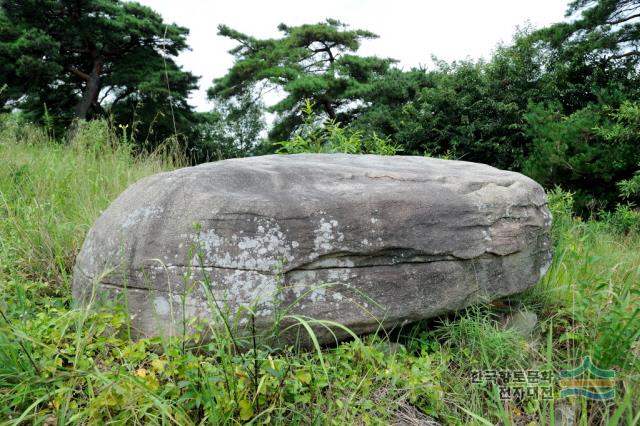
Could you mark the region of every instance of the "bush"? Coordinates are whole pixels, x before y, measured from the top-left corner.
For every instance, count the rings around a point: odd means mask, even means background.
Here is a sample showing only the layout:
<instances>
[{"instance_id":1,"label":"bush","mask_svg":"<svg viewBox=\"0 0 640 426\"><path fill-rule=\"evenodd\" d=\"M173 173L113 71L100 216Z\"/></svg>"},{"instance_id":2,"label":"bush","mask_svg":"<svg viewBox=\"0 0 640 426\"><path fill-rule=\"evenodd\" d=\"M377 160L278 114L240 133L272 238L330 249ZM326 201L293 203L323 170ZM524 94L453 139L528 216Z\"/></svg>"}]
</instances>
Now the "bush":
<instances>
[{"instance_id":1,"label":"bush","mask_svg":"<svg viewBox=\"0 0 640 426\"><path fill-rule=\"evenodd\" d=\"M634 205L628 204L617 204L617 205L614 211L606 211L601 213L601 218L604 224L608 225L615 232L624 234L633 233L640 233L640 212Z\"/></svg>"},{"instance_id":2,"label":"bush","mask_svg":"<svg viewBox=\"0 0 640 426\"><path fill-rule=\"evenodd\" d=\"M529 125L529 134L533 141L532 151L525 164L524 172L545 186L557 185L573 193L577 210L582 214L593 214L602 209L614 209L627 183L621 187L619 183L632 177L640 160L640 152L637 148L640 134L640 107L635 104L625 103L618 109L613 109L605 105L591 105L568 115L561 114L558 106L532 105L526 117Z\"/></svg>"},{"instance_id":3,"label":"bush","mask_svg":"<svg viewBox=\"0 0 640 426\"><path fill-rule=\"evenodd\" d=\"M276 143L279 147L278 153L290 154L305 153L330 153L363 154L394 155L401 149L390 143L388 139L381 138L375 133L365 134L361 131L343 127L337 120L320 121L314 112L312 103L307 101L302 112L304 116L304 123L295 133L294 137L290 140Z\"/></svg>"},{"instance_id":4,"label":"bush","mask_svg":"<svg viewBox=\"0 0 640 426\"><path fill-rule=\"evenodd\" d=\"M562 233L570 228L574 221L574 204L573 193L564 191L559 187L556 187L547 193L548 199L548 205L553 217L552 226L552 233L557 242L562 237Z\"/></svg>"},{"instance_id":5,"label":"bush","mask_svg":"<svg viewBox=\"0 0 640 426\"><path fill-rule=\"evenodd\" d=\"M629 179L623 180L618 183L618 187L620 191L622 198L629 199L640 196L640 171L636 171L633 177Z\"/></svg>"}]
</instances>

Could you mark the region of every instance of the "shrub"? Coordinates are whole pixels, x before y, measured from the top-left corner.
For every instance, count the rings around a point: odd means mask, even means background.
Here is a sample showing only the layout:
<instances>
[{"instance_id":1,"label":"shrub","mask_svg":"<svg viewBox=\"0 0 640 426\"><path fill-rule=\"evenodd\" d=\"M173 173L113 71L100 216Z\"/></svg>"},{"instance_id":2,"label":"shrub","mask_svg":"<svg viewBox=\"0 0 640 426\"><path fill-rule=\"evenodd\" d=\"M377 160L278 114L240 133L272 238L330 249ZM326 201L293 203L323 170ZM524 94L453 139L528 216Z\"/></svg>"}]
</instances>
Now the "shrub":
<instances>
[{"instance_id":1,"label":"shrub","mask_svg":"<svg viewBox=\"0 0 640 426\"><path fill-rule=\"evenodd\" d=\"M365 134L361 131L343 127L337 120L330 120L323 122L319 120L313 109L313 104L307 100L302 112L304 116L304 123L295 133L293 139L276 143L279 147L278 153L290 154L307 153L330 153L363 154L394 155L401 149L390 143L389 139L381 138L375 133Z\"/></svg>"},{"instance_id":2,"label":"shrub","mask_svg":"<svg viewBox=\"0 0 640 426\"><path fill-rule=\"evenodd\" d=\"M615 231L623 234L640 232L640 211L631 204L617 204L614 211L606 211L601 213L601 218L604 223L609 226Z\"/></svg>"}]
</instances>

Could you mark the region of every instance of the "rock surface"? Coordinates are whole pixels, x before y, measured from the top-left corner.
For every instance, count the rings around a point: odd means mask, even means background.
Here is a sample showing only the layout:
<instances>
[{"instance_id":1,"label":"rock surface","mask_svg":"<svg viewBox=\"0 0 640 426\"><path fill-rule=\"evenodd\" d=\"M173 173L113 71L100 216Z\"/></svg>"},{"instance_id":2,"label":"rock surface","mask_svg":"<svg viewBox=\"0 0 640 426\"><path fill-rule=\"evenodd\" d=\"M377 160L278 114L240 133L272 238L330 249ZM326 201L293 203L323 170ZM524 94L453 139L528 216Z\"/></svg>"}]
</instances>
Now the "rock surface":
<instances>
[{"instance_id":1,"label":"rock surface","mask_svg":"<svg viewBox=\"0 0 640 426\"><path fill-rule=\"evenodd\" d=\"M288 312L312 318L337 321L358 334L430 317L472 304L520 292L534 285L543 276L551 261L550 227L551 219L543 189L529 177L479 164L419 157L325 154L277 155L220 161L151 176L137 182L120 195L92 226L77 259L72 294L81 304L104 293L110 299L125 291L136 337L178 334L183 330L182 320L215 318L207 291L233 314L243 306L254 307L256 329L265 331L286 308L294 304ZM321 334L321 341L333 340L329 333ZM247 317L240 315L239 324L247 323Z\"/></svg>"},{"instance_id":2,"label":"rock surface","mask_svg":"<svg viewBox=\"0 0 640 426\"><path fill-rule=\"evenodd\" d=\"M538 323L538 317L534 312L524 311L520 311L508 315L503 319L502 324L503 328L507 330L512 330L524 337L531 337Z\"/></svg>"}]
</instances>

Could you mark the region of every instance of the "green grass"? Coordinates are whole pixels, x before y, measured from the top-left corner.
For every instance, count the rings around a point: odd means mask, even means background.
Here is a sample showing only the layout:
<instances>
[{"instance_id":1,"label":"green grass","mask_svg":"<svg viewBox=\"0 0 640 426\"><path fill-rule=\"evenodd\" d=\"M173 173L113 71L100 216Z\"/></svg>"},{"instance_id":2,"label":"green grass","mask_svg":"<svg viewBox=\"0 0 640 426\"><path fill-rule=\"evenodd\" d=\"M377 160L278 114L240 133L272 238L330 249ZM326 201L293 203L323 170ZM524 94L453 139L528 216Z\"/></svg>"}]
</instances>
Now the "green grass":
<instances>
[{"instance_id":1,"label":"green grass","mask_svg":"<svg viewBox=\"0 0 640 426\"><path fill-rule=\"evenodd\" d=\"M615 220L585 223L571 216L571 195L557 191L551 194L554 213L555 263L539 285L520 296L392 331L391 337L369 336L319 351L290 348L277 352L261 344L241 355L233 350L233 333L222 330L207 344L197 344L193 338L131 342L127 338L127 318L120 305L88 311L72 308L69 289L75 256L89 227L105 207L127 186L143 176L181 166L181 159L167 151L137 158L129 146L104 123L96 122L82 128L73 146L56 145L39 129L4 121L0 128L0 309L0 424L328 424L383 424L434 420L442 424L553 424L555 409L570 406L579 424L638 424L640 413L640 317L640 238L637 233L623 233ZM588 353L600 368L613 368L617 374L616 399L603 402L559 399L557 382L554 402L529 397L516 401L501 401L496 386L472 383L473 370L550 370L554 373L577 366ZM500 325L510 311L534 311L540 319L532 336L523 336ZM626 212L624 230L632 229L633 216Z\"/></svg>"}]
</instances>

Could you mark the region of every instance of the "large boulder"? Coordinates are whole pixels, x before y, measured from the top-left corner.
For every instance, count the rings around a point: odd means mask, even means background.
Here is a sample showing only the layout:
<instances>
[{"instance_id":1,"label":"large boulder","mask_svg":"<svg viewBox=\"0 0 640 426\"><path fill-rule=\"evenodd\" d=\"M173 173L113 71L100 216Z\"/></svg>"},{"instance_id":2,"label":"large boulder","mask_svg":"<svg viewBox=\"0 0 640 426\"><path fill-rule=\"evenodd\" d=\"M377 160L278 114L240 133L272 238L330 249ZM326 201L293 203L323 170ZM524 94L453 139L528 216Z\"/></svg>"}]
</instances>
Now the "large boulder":
<instances>
[{"instance_id":1,"label":"large boulder","mask_svg":"<svg viewBox=\"0 0 640 426\"><path fill-rule=\"evenodd\" d=\"M81 303L124 295L136 336L175 335L199 321L215 320L218 306L242 325L248 322L247 306L255 313L252 322L258 332L266 330L285 313L338 322L359 334L439 315L476 303L514 294L535 285L551 263L550 225L552 221L544 191L536 182L520 174L475 163L406 156L385 157L368 155L314 154L309 155L276 155L221 161L150 176L131 186L114 201L90 229L77 260L73 286L74 297ZM332 340L331 333L319 333L322 341Z\"/></svg>"}]
</instances>

